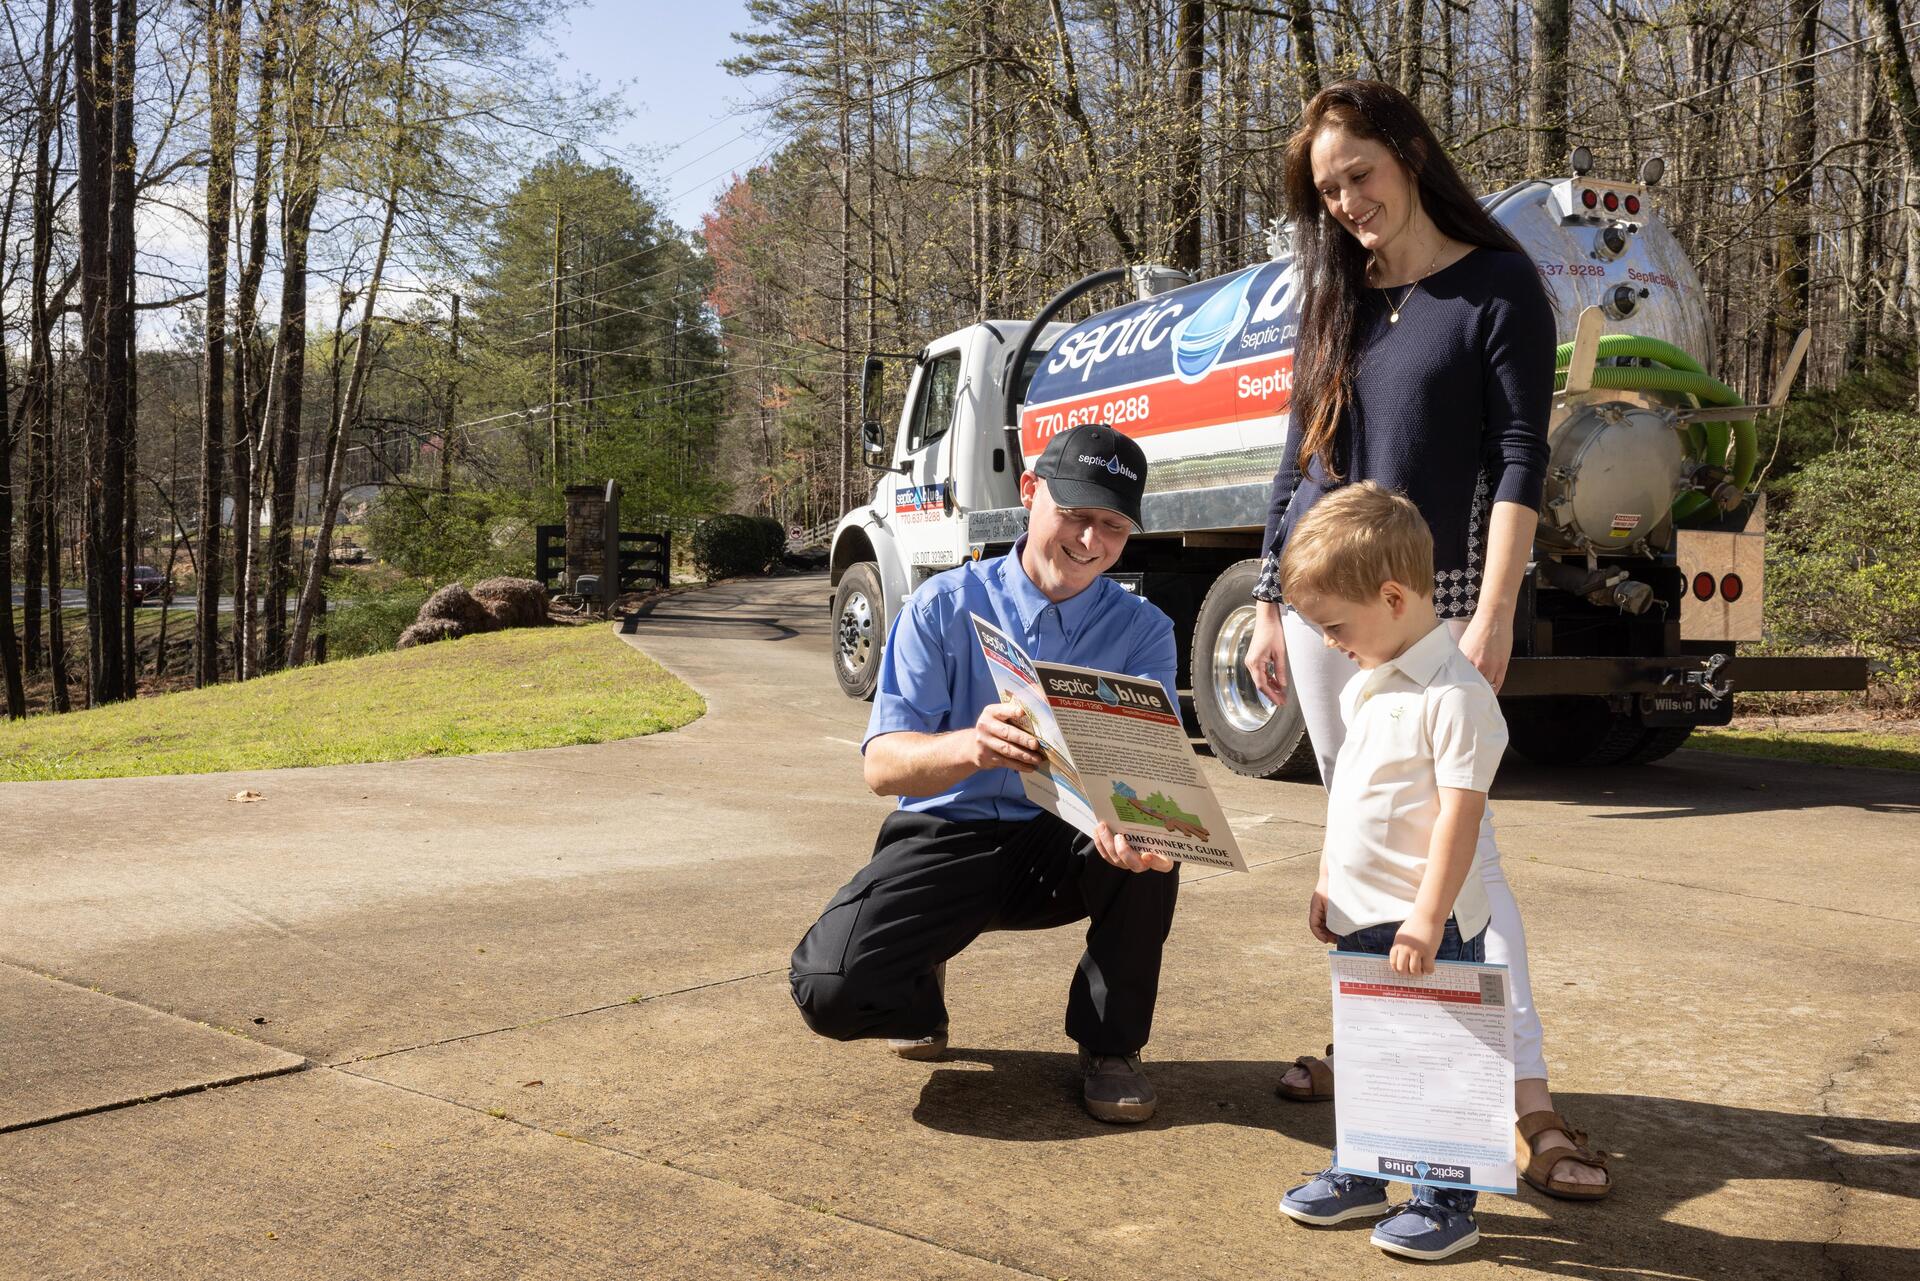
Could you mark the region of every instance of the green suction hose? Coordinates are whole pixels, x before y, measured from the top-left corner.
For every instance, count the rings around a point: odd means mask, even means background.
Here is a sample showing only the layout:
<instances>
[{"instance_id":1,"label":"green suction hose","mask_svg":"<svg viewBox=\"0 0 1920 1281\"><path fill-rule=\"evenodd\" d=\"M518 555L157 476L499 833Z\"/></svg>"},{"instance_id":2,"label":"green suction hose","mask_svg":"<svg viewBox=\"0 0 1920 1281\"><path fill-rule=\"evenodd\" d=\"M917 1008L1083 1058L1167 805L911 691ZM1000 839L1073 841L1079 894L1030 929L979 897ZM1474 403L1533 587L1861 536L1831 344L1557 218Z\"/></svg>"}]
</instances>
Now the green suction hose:
<instances>
[{"instance_id":1,"label":"green suction hose","mask_svg":"<svg viewBox=\"0 0 1920 1281\"><path fill-rule=\"evenodd\" d=\"M1666 392L1685 395L1699 403L1723 406L1741 404L1741 398L1728 386L1706 374L1700 363L1679 347L1654 338L1639 335L1607 334L1598 341L1597 359L1630 358L1657 361L1659 366L1596 366L1591 384L1598 389ZM1733 423L1693 423L1688 425L1689 455L1711 465L1728 467L1732 482L1744 491L1753 479L1758 453L1757 429L1752 419ZM1689 518L1711 503L1707 495L1692 491L1677 498L1672 509L1676 523ZM1556 349L1556 390L1562 389L1574 344L1566 343Z\"/></svg>"}]
</instances>

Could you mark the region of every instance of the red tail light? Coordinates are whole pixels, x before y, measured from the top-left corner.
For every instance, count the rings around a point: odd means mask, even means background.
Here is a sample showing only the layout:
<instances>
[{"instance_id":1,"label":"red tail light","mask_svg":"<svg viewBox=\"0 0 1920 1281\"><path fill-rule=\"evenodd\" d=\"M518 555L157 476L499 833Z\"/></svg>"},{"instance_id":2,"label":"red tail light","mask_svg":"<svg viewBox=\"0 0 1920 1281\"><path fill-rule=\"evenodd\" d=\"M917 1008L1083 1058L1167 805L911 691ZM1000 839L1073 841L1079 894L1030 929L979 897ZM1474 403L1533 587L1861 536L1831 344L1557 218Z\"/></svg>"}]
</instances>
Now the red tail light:
<instances>
[{"instance_id":1,"label":"red tail light","mask_svg":"<svg viewBox=\"0 0 1920 1281\"><path fill-rule=\"evenodd\" d=\"M1715 580L1712 574L1703 571L1696 574L1692 581L1692 591L1696 598L1703 601L1710 599L1714 594Z\"/></svg>"},{"instance_id":2,"label":"red tail light","mask_svg":"<svg viewBox=\"0 0 1920 1281\"><path fill-rule=\"evenodd\" d=\"M1624 202L1626 210L1629 214L1636 215L1640 214L1641 203L1636 195L1628 195Z\"/></svg>"},{"instance_id":3,"label":"red tail light","mask_svg":"<svg viewBox=\"0 0 1920 1281\"><path fill-rule=\"evenodd\" d=\"M1591 189L1583 189L1581 193L1581 200L1584 207L1591 209L1595 207L1597 203L1597 194Z\"/></svg>"},{"instance_id":4,"label":"red tail light","mask_svg":"<svg viewBox=\"0 0 1920 1281\"><path fill-rule=\"evenodd\" d=\"M1744 586L1741 577L1736 573L1728 573L1721 579L1720 587L1723 598L1730 603L1738 601L1743 594Z\"/></svg>"},{"instance_id":5,"label":"red tail light","mask_svg":"<svg viewBox=\"0 0 1920 1281\"><path fill-rule=\"evenodd\" d=\"M1617 194L1611 191L1606 193L1603 199L1603 203L1605 207L1609 212L1616 211L1619 206L1619 198Z\"/></svg>"}]
</instances>

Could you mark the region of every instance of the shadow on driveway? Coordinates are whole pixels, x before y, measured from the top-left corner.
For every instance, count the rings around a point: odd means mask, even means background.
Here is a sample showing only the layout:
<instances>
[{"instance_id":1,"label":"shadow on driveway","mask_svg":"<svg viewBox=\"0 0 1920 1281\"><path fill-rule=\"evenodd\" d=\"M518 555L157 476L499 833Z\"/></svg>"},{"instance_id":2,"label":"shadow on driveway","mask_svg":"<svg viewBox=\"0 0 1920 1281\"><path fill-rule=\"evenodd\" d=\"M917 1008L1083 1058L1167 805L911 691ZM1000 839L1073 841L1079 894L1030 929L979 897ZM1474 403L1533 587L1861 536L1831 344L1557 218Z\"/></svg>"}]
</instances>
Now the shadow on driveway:
<instances>
[{"instance_id":1,"label":"shadow on driveway","mask_svg":"<svg viewBox=\"0 0 1920 1281\"><path fill-rule=\"evenodd\" d=\"M1747 1275L1861 1278L1920 1278L1920 1247L1828 1243L1817 1238L1834 1232L1829 1215L1780 1218L1780 1238L1741 1237L1671 1220L1691 1201L1766 1181L1833 1186L1876 1195L1852 1202L1854 1214L1882 1198L1920 1198L1920 1121L1777 1112L1663 1097L1566 1093L1555 1098L1565 1116L1591 1131L1615 1154L1621 1189L1605 1202L1589 1205L1552 1201L1523 1186L1522 1197L1548 1209L1546 1221L1503 1213L1505 1197L1483 1197L1480 1216L1485 1242L1471 1257L1589 1281L1651 1276L1692 1281ZM1072 1056L1038 1051L958 1049L929 1075L913 1114L914 1122L940 1132L1008 1142L1121 1141L1130 1127L1103 1126L1080 1111ZM1316 1147L1331 1146L1333 1113L1330 1106L1281 1103L1272 1092L1285 1064L1253 1061L1154 1061L1147 1064L1162 1101L1147 1130L1200 1124L1253 1126ZM1300 1171L1273 1169L1275 1196ZM1743 1193L1790 1205L1796 1199L1758 1190ZM1276 1215L1275 1231L1300 1231Z\"/></svg>"}]
</instances>

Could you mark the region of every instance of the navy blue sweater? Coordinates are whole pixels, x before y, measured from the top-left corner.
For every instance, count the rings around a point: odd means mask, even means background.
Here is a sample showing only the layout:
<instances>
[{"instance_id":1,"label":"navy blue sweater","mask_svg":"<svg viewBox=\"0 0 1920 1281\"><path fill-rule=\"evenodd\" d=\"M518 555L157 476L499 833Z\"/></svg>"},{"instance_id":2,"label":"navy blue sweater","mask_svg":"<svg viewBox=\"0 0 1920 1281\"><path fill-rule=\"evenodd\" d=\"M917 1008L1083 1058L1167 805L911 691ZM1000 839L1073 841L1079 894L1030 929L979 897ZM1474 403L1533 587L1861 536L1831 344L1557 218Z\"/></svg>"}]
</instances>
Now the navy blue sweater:
<instances>
[{"instance_id":1,"label":"navy blue sweater","mask_svg":"<svg viewBox=\"0 0 1920 1281\"><path fill-rule=\"evenodd\" d=\"M1442 617L1468 616L1477 602L1491 504L1502 500L1539 508L1548 457L1546 434L1553 393L1556 330L1553 310L1531 260L1519 254L1480 247L1421 282L1403 306L1398 324L1390 324L1383 292L1370 289L1363 299L1350 405L1335 430L1333 455L1340 482L1329 479L1315 458L1304 477L1296 465L1303 419L1292 417L1281 467L1274 478L1265 538L1268 571L1255 595L1277 599L1272 569L1294 524L1326 493L1344 482L1369 479L1406 494L1428 520L1435 538L1436 607Z\"/></svg>"}]
</instances>

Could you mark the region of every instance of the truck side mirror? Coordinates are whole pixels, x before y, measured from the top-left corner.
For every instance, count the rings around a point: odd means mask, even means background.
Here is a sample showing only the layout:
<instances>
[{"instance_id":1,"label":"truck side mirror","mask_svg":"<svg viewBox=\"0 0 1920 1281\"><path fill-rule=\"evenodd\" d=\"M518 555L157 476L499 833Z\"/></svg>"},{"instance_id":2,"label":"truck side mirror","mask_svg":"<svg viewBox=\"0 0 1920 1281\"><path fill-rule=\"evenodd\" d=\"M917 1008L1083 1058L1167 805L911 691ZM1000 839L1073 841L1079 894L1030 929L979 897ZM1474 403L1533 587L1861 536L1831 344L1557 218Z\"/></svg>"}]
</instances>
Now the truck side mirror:
<instances>
[{"instance_id":1,"label":"truck side mirror","mask_svg":"<svg viewBox=\"0 0 1920 1281\"><path fill-rule=\"evenodd\" d=\"M891 470L884 453L885 446L882 422L879 417L884 395L884 361L880 356L869 354L863 362L860 401L860 440L865 464L870 467Z\"/></svg>"}]
</instances>

